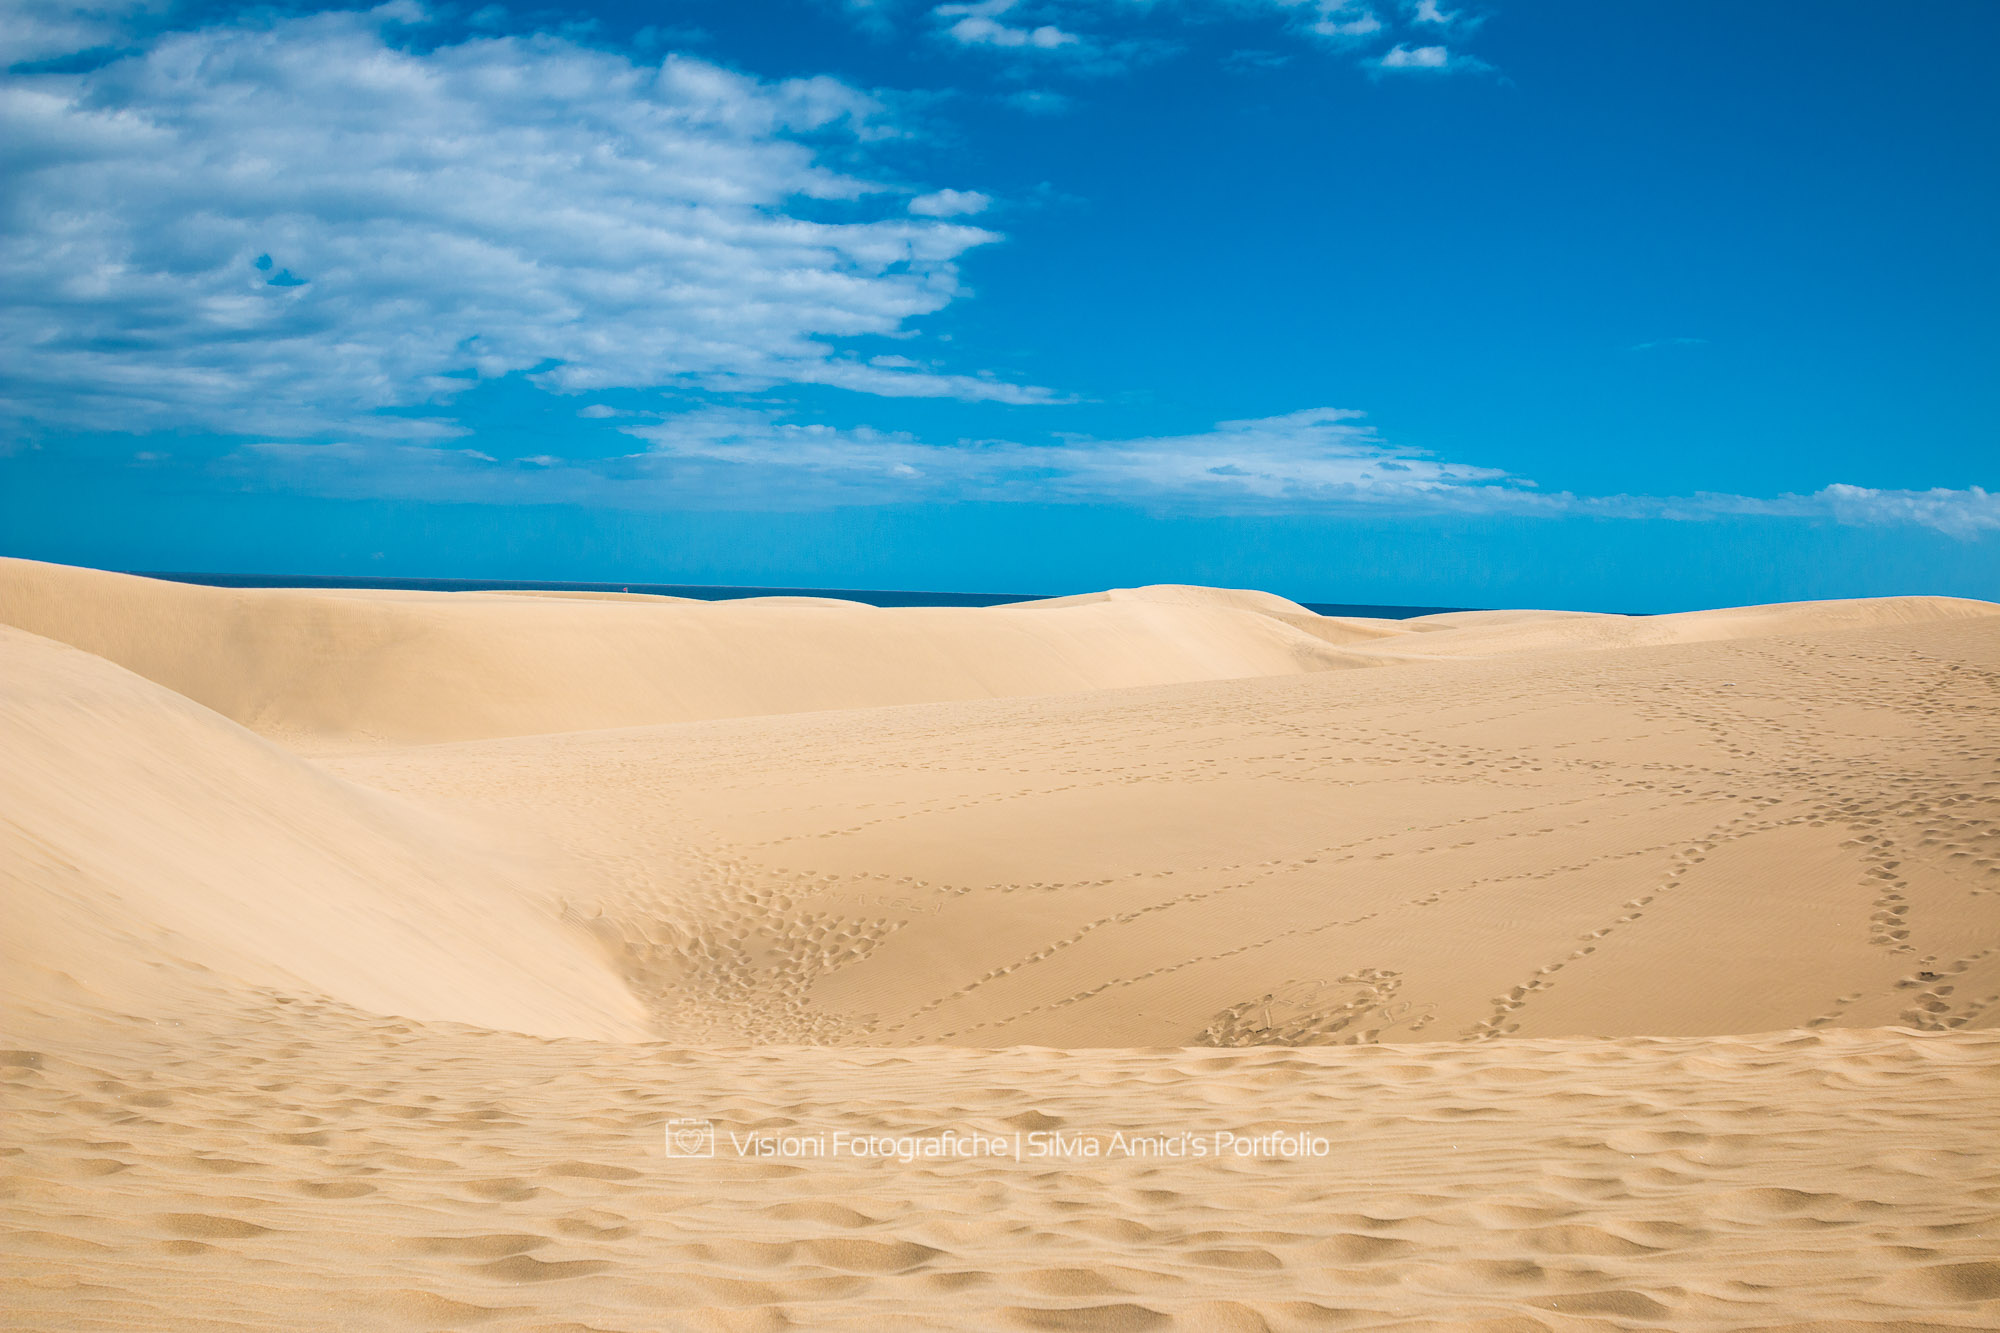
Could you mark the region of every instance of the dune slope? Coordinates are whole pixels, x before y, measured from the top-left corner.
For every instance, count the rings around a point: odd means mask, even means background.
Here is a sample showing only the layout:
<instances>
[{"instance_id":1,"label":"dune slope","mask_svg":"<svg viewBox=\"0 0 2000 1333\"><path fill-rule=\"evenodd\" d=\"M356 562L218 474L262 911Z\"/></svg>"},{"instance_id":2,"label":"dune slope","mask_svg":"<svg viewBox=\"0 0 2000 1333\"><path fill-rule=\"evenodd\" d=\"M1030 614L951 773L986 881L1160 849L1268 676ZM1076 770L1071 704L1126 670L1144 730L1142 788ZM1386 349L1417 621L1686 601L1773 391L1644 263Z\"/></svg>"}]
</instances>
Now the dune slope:
<instances>
[{"instance_id":1,"label":"dune slope","mask_svg":"<svg viewBox=\"0 0 2000 1333\"><path fill-rule=\"evenodd\" d=\"M63 993L131 1009L169 1003L175 982L191 979L329 997L375 1012L556 1035L632 1038L647 1035L643 1014L589 935L559 919L560 906L531 885L532 864L478 845L494 836L352 786L177 695L91 655L13 629L0 630L0 986L11 1004L27 1006Z\"/></svg>"}]
</instances>

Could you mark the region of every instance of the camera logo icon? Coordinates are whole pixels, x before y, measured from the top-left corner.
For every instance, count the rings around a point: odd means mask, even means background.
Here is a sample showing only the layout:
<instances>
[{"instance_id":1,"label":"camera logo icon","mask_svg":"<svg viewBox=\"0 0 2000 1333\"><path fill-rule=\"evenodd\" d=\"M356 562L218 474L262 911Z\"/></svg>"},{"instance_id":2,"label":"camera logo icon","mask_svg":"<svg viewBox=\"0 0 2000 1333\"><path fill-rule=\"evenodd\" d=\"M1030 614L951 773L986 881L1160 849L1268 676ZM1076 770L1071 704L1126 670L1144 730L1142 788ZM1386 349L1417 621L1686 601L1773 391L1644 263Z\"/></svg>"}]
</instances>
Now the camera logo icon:
<instances>
[{"instance_id":1,"label":"camera logo icon","mask_svg":"<svg viewBox=\"0 0 2000 1333\"><path fill-rule=\"evenodd\" d=\"M716 1151L714 1126L711 1120L691 1118L676 1118L665 1121L664 1130L665 1155L669 1157L713 1157Z\"/></svg>"}]
</instances>

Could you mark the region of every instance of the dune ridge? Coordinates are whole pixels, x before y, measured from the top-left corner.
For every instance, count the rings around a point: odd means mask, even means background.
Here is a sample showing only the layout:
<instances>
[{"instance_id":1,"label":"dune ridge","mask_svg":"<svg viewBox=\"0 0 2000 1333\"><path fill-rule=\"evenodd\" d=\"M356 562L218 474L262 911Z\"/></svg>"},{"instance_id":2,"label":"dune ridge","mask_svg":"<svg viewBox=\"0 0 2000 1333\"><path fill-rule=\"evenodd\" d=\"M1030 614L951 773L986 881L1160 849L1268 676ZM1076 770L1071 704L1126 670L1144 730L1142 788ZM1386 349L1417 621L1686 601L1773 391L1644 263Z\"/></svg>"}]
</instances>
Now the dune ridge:
<instances>
[{"instance_id":1,"label":"dune ridge","mask_svg":"<svg viewBox=\"0 0 2000 1333\"><path fill-rule=\"evenodd\" d=\"M1948 598L1888 598L1637 617L1553 613L1455 613L1409 621L1321 617L1271 593L1165 585L987 608L876 608L829 599L763 598L711 603L648 596L217 588L0 558L0 621L104 657L255 730L289 740L333 744L416 744L758 715L1023 696L1372 667L1447 656L1481 657L1706 641L1996 615L1999 605Z\"/></svg>"}]
</instances>

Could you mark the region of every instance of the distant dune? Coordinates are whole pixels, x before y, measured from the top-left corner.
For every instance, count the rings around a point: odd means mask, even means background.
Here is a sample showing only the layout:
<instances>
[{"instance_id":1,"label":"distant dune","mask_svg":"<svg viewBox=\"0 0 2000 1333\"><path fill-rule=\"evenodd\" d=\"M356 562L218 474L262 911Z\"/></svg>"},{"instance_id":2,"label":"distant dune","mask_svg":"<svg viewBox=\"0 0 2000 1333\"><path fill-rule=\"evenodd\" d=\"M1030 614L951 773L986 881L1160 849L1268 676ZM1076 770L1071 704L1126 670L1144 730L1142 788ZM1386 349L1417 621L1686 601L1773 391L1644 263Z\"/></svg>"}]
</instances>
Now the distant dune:
<instances>
[{"instance_id":1,"label":"distant dune","mask_svg":"<svg viewBox=\"0 0 2000 1333\"><path fill-rule=\"evenodd\" d=\"M2000 1323L2000 1164L2000 605L1921 596L1628 617L1530 611L1452 613L1406 621L1322 617L1267 593L1175 587L1127 589L1014 607L888 610L829 601L209 589L21 561L0 561L0 1207L9 1326L383 1328L1496 1328L1992 1327ZM706 1115L727 1132L1153 1131L1317 1125L1340 1145L1329 1161L806 1164L664 1159L661 1122Z\"/></svg>"},{"instance_id":2,"label":"distant dune","mask_svg":"<svg viewBox=\"0 0 2000 1333\"><path fill-rule=\"evenodd\" d=\"M496 593L359 592L298 589L218 589L14 560L0 560L0 621L101 655L253 729L284 736L414 743L802 711L1035 694L1312 671L1342 664L1337 653L1292 625L1233 606L1231 594L1180 602L1125 599L1054 613L1005 607L880 609L831 600L780 597L708 604L661 598L582 598Z\"/></svg>"},{"instance_id":3,"label":"distant dune","mask_svg":"<svg viewBox=\"0 0 2000 1333\"><path fill-rule=\"evenodd\" d=\"M217 588L0 558L0 622L98 654L258 732L319 742L422 743L897 704L1069 693L1110 688L1305 673L1439 656L1475 656L1696 641L1988 615L1991 605L1940 598L1885 599L1636 618L1548 613L1454 613L1413 621L1323 618L1272 594L1171 585L988 608L876 608L829 599L779 597L708 603L671 598L346 590Z\"/></svg>"}]
</instances>

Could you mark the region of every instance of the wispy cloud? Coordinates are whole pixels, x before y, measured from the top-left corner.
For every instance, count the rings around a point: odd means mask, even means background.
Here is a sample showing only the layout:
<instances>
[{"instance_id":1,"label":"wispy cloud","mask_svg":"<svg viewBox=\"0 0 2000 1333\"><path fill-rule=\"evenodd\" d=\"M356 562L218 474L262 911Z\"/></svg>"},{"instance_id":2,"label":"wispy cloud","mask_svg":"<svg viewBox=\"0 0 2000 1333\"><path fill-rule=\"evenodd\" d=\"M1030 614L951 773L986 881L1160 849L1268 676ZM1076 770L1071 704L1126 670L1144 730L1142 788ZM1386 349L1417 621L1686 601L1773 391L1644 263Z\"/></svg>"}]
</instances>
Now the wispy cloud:
<instances>
[{"instance_id":1,"label":"wispy cloud","mask_svg":"<svg viewBox=\"0 0 2000 1333\"><path fill-rule=\"evenodd\" d=\"M1628 350L1636 352L1651 351L1666 348L1704 346L1710 342L1707 338L1681 336L1658 339L1632 345Z\"/></svg>"},{"instance_id":2,"label":"wispy cloud","mask_svg":"<svg viewBox=\"0 0 2000 1333\"><path fill-rule=\"evenodd\" d=\"M478 450L390 441L259 445L230 460L229 468L267 482L342 495L365 494L502 502L567 502L626 507L799 508L946 501L1121 504L1178 513L1286 513L1496 516L1682 522L1752 518L1928 528L1963 541L2000 529L2000 497L1981 489L1883 490L1843 484L1769 497L1704 492L1689 496L1582 495L1547 491L1505 469L1445 459L1385 441L1359 411L1325 408L1230 422L1189 434L1110 439L1058 434L1038 444L994 438L933 442L912 433L791 421L773 410L710 405L668 415L606 411L615 433L641 445L591 459L493 458Z\"/></svg>"},{"instance_id":3,"label":"wispy cloud","mask_svg":"<svg viewBox=\"0 0 2000 1333\"><path fill-rule=\"evenodd\" d=\"M946 306L959 292L957 260L998 235L951 219L985 200L973 191L892 189L845 165L893 151L898 128L871 95L826 77L765 82L682 56L652 66L546 34L405 45L402 26L423 16L411 5L234 23L167 35L89 72L13 75L0 98L0 134L11 201L0 223L0 414L58 425L113 429L191 428L264 435L449 435L448 402L480 379L523 374L552 391L681 385L758 389L778 384L834 384L866 393L1038 402L1057 395L979 375L884 367L840 350L850 337L904 334L910 320ZM89 10L60 35L45 3L34 51L94 39Z\"/></svg>"},{"instance_id":4,"label":"wispy cloud","mask_svg":"<svg viewBox=\"0 0 2000 1333\"><path fill-rule=\"evenodd\" d=\"M396 442L257 446L243 457L283 463L301 483L346 491L403 493L406 487L436 498L560 497L615 504L688 503L882 503L924 499L1121 502L1172 508L1281 509L1312 505L1508 508L1542 503L1529 484L1496 470L1449 462L1388 444L1354 410L1316 409L1269 418L1226 422L1196 434L1106 440L1068 434L1040 443L976 439L937 444L907 433L790 422L771 410L711 406L662 417L616 418L618 432L643 442L644 450L549 467L546 459L499 461L455 448L413 448Z\"/></svg>"},{"instance_id":5,"label":"wispy cloud","mask_svg":"<svg viewBox=\"0 0 2000 1333\"><path fill-rule=\"evenodd\" d=\"M1105 74L1201 44L1190 36L1219 20L1266 24L1269 38L1290 37L1312 47L1342 51L1362 50L1368 65L1389 68L1484 69L1485 65L1456 51L1438 65L1409 65L1410 53L1426 51L1447 33L1457 41L1478 25L1465 9L1446 10L1435 0L1179 0L1154 0L1109 4L1096 0L957 0L924 8L848 0L847 10L870 32L882 33L910 23L913 15L926 14L930 28L953 48L1015 55L1022 61L1046 63L1054 55L1068 72ZM1278 68L1283 57L1252 49L1225 57L1231 69Z\"/></svg>"},{"instance_id":6,"label":"wispy cloud","mask_svg":"<svg viewBox=\"0 0 2000 1333\"><path fill-rule=\"evenodd\" d=\"M1027 405L1073 402L1074 398L1040 386L1014 384L991 374L951 374L924 367L906 358L878 356L870 358L838 357L799 367L792 376L796 382L820 384L882 397L899 398L949 398L961 401Z\"/></svg>"},{"instance_id":7,"label":"wispy cloud","mask_svg":"<svg viewBox=\"0 0 2000 1333\"><path fill-rule=\"evenodd\" d=\"M1354 410L1317 409L1272 418L1225 422L1198 434L1111 440L1063 435L1044 445L982 439L938 446L908 435L788 425L764 415L699 413L657 423L624 427L627 433L649 441L661 457L698 457L770 470L805 468L825 476L880 477L947 488L957 495L1054 499L1118 499L1143 502L1173 497L1224 504L1342 500L1375 503L1443 494L1458 489L1513 489L1521 484L1497 470L1446 463L1384 443Z\"/></svg>"},{"instance_id":8,"label":"wispy cloud","mask_svg":"<svg viewBox=\"0 0 2000 1333\"><path fill-rule=\"evenodd\" d=\"M1929 527L1955 537L1970 538L1987 531L2000 530L2000 496L1976 486L1963 490L1936 488L1925 490L1881 490L1836 483L1805 499L1804 509L1822 508L1844 523L1871 525L1905 524Z\"/></svg>"}]
</instances>

